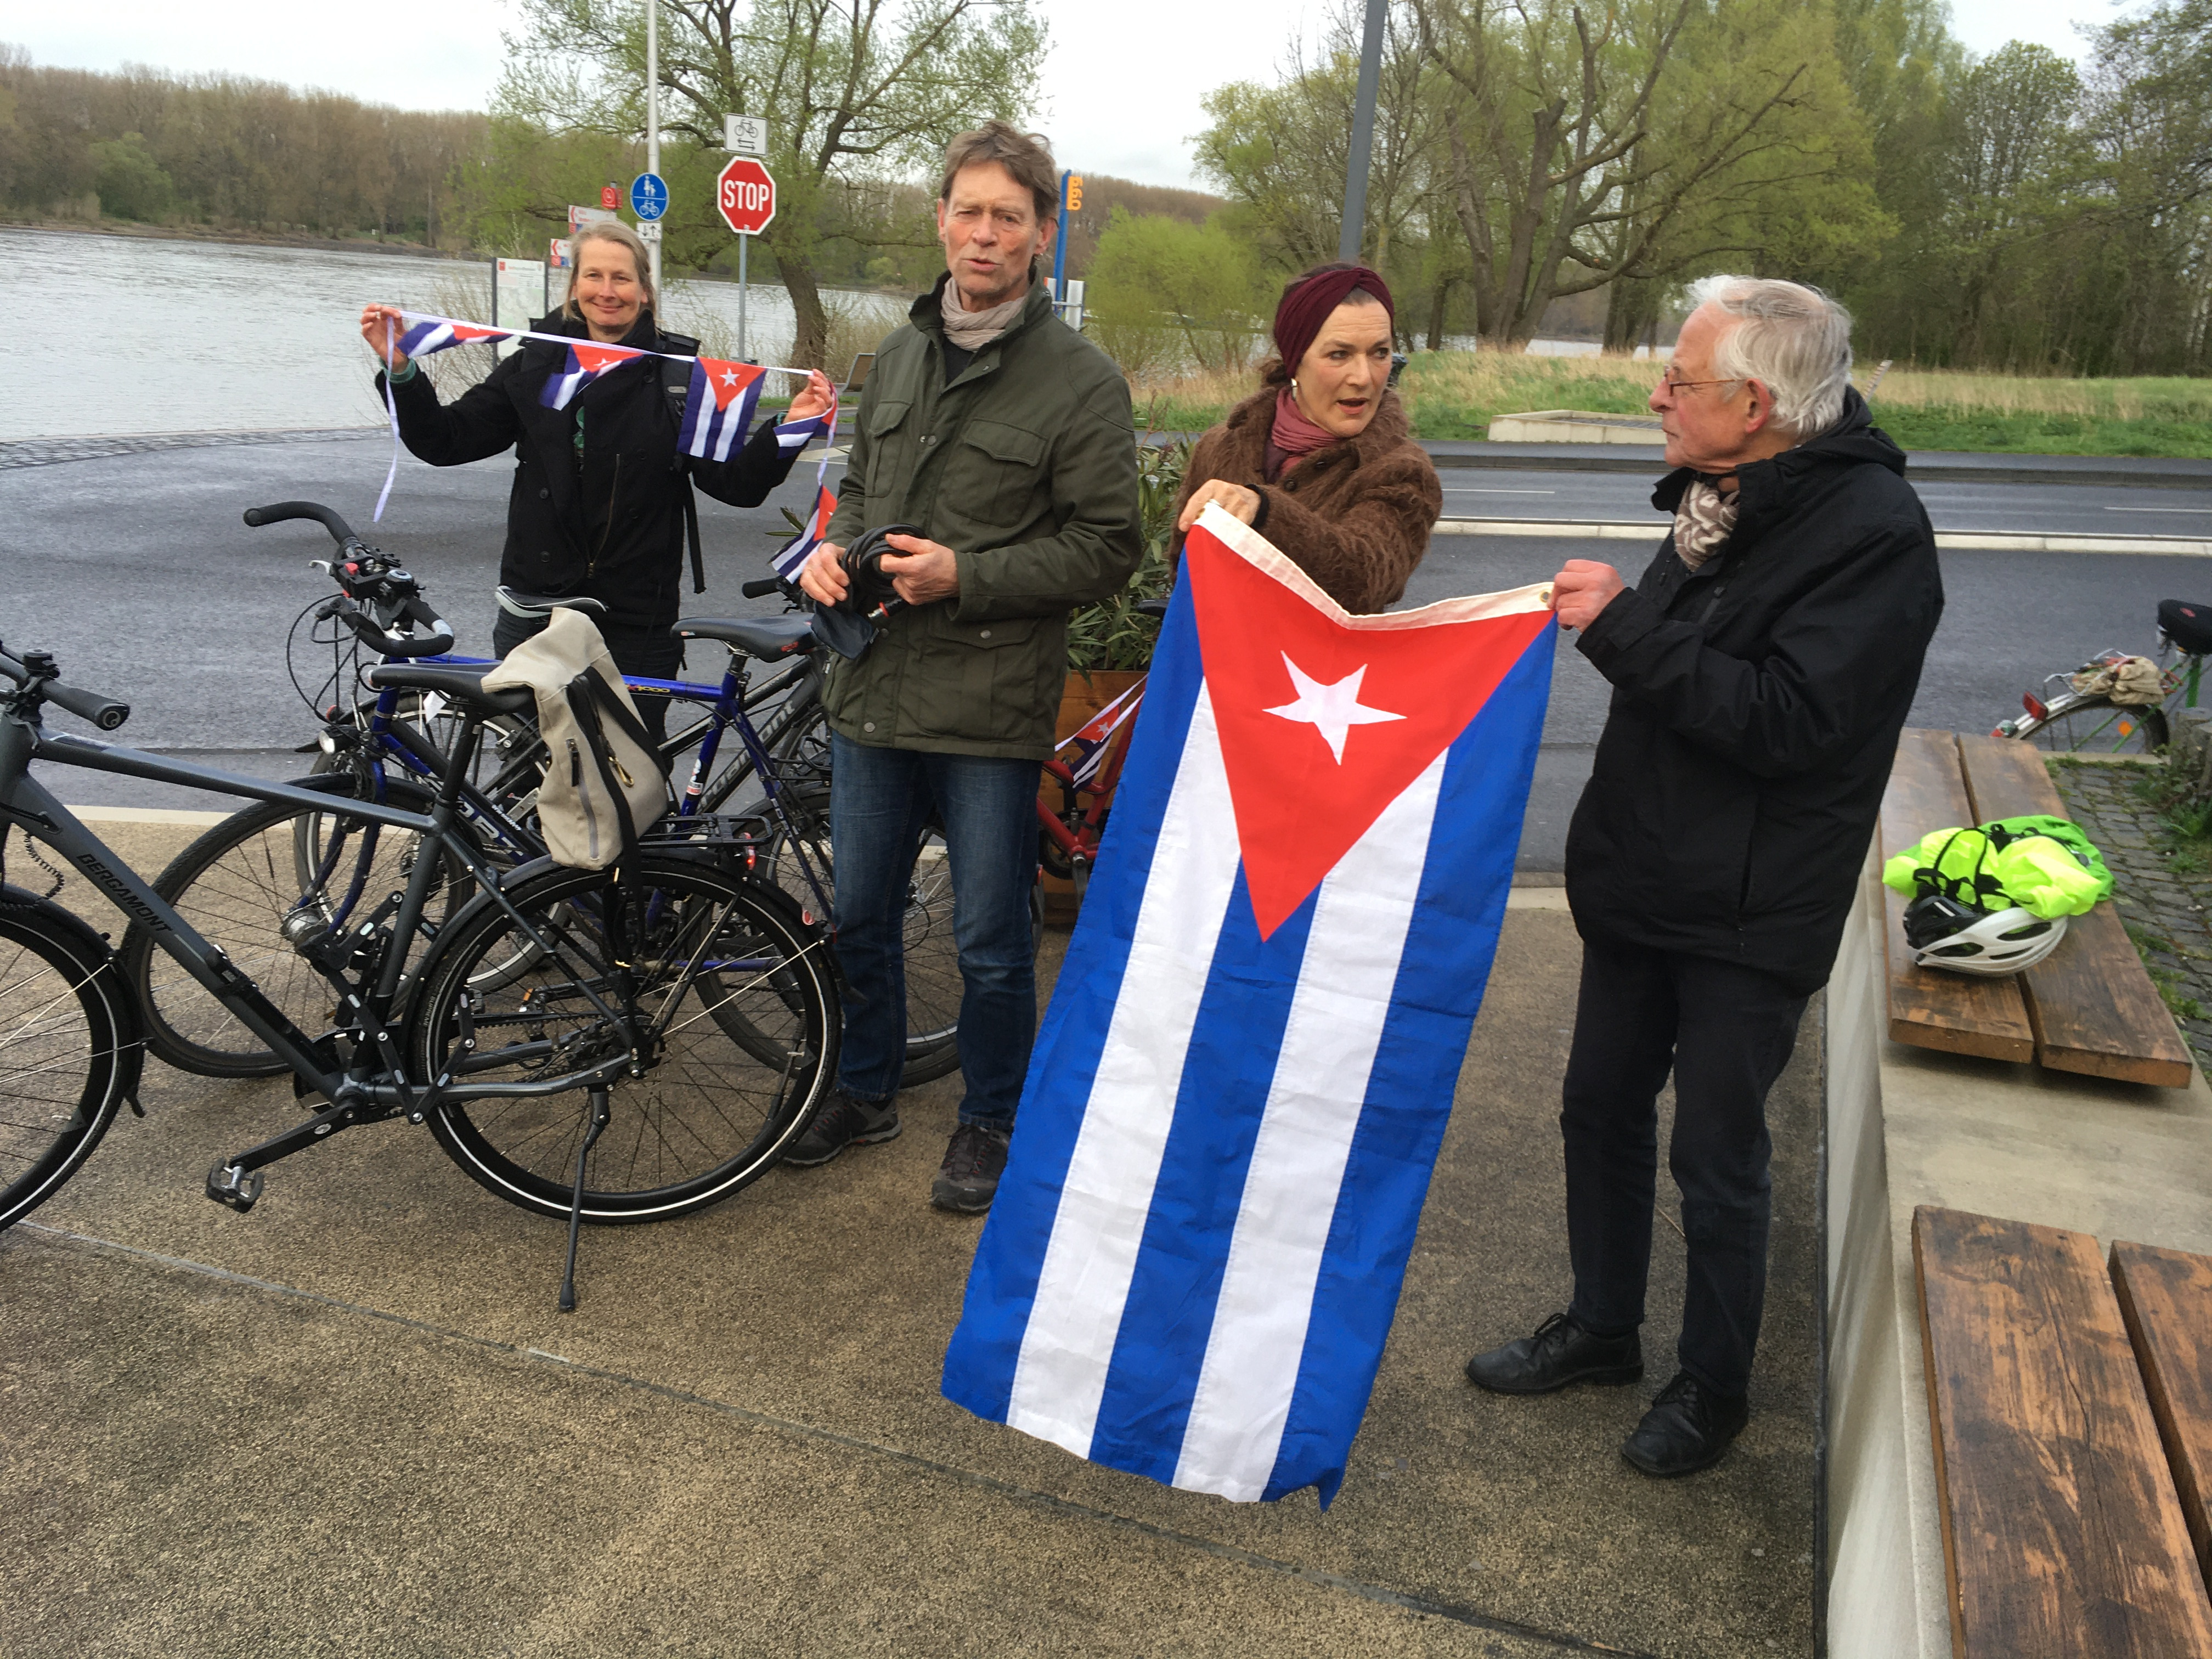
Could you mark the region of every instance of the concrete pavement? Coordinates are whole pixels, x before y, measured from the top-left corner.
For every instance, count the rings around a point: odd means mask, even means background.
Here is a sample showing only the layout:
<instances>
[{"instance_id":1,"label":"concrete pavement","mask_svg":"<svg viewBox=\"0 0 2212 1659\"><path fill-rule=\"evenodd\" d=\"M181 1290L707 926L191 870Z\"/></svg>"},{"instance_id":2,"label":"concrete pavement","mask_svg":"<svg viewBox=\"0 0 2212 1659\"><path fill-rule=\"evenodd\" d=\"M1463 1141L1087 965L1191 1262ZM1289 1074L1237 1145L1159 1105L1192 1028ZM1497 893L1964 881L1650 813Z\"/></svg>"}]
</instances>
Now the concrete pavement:
<instances>
[{"instance_id":1,"label":"concrete pavement","mask_svg":"<svg viewBox=\"0 0 2212 1659\"><path fill-rule=\"evenodd\" d=\"M206 1167L297 1111L283 1083L214 1084L149 1066L146 1121L125 1118L74 1182L0 1243L0 1324L9 1425L0 1473L0 1547L15 1564L4 1648L11 1656L284 1654L1451 1654L1511 1659L1593 1650L1676 1656L1809 1654L1813 1638L1818 1018L1773 1099L1778 1218L1753 1425L1722 1468L1687 1482L1650 1483L1620 1462L1616 1446L1668 1374L1682 1282L1679 1238L1658 1228L1644 1386L1510 1401L1472 1390L1458 1369L1470 1350L1528 1330L1565 1296L1555 1101L1573 1004L1577 941L1554 894L1537 890L1509 921L1370 1410L1338 1502L1236 1506L1096 1468L951 1407L935 1385L978 1224L929 1210L926 1186L955 1117L957 1079L905 1096L906 1135L812 1172L778 1171L715 1210L672 1224L588 1233L576 1316L554 1312L561 1228L494 1200L404 1125L359 1129L272 1170L261 1205L240 1218L198 1195ZM151 824L102 827L143 868L185 833Z\"/></svg>"}]
</instances>

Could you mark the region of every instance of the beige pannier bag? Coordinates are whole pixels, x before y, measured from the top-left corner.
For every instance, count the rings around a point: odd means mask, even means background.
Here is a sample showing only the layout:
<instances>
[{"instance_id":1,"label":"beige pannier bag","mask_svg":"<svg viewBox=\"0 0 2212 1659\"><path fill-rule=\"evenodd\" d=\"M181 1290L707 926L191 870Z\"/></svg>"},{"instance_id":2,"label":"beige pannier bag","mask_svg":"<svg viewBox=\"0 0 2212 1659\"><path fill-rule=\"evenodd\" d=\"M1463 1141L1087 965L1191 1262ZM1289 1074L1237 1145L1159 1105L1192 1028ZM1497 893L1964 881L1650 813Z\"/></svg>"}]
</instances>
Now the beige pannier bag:
<instances>
[{"instance_id":1,"label":"beige pannier bag","mask_svg":"<svg viewBox=\"0 0 2212 1659\"><path fill-rule=\"evenodd\" d=\"M673 802L668 775L599 633L588 617L570 608L556 609L543 631L516 647L483 678L486 689L530 689L536 697L539 730L550 756L537 802L540 830L550 857L560 865L586 869L606 869L635 848L639 835L663 815Z\"/></svg>"}]
</instances>

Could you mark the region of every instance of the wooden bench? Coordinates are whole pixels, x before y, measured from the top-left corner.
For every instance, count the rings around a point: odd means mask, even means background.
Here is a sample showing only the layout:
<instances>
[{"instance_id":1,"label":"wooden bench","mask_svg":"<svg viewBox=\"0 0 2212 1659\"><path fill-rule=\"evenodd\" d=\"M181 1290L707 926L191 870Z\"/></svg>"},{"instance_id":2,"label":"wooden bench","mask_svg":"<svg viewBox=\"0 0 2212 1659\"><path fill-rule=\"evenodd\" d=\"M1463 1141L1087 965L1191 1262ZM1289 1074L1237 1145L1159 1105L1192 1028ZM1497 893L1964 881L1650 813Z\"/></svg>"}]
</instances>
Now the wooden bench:
<instances>
[{"instance_id":1,"label":"wooden bench","mask_svg":"<svg viewBox=\"0 0 2212 1659\"><path fill-rule=\"evenodd\" d=\"M1976 977L1923 969L1915 965L1905 944L1902 920L1906 899L1884 886L1890 1037L1899 1042L2008 1061L2025 1062L2034 1059L2034 1037L2017 978ZM1915 845L1932 830L1977 822L1960 763L1957 734L1910 727L1902 733L1878 823L1883 860Z\"/></svg>"},{"instance_id":2,"label":"wooden bench","mask_svg":"<svg viewBox=\"0 0 2212 1659\"><path fill-rule=\"evenodd\" d=\"M2212 1655L2212 1607L2117 1296L2094 1239L2082 1234L1923 1206L1914 1212L1913 1236L1954 1649L1960 1659L2030 1659L2033 1656L2141 1659Z\"/></svg>"},{"instance_id":3,"label":"wooden bench","mask_svg":"<svg viewBox=\"0 0 2212 1659\"><path fill-rule=\"evenodd\" d=\"M2191 1054L2110 902L2070 921L2067 937L2046 961L2017 976L1993 979L1917 968L1905 953L1901 927L1904 900L1890 893L1886 906L1890 1036L1899 1042L2002 1060L2034 1060L2046 1067L2159 1086L2186 1087L2194 1070ZM2048 776L2040 750L2018 741L1909 728L1902 736L1879 823L1884 860L1937 829L2027 814L2069 817Z\"/></svg>"},{"instance_id":4,"label":"wooden bench","mask_svg":"<svg viewBox=\"0 0 2212 1659\"><path fill-rule=\"evenodd\" d=\"M2212 1257L2124 1242L2112 1246L2110 1273L2164 1445L2181 1508L2202 1570L2212 1575L2212 1511L2208 1511L2208 1495L2212 1493Z\"/></svg>"}]
</instances>

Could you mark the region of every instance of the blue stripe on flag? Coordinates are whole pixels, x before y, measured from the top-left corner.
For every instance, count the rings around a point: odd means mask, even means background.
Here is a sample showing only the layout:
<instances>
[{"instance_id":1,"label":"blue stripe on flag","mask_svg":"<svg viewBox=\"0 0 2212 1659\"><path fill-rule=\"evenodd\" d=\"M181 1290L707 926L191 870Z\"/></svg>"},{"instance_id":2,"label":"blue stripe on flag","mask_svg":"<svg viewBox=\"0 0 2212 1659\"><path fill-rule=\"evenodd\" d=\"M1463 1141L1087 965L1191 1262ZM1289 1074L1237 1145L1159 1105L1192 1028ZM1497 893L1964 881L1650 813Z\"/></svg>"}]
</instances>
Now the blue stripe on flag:
<instances>
[{"instance_id":1,"label":"blue stripe on flag","mask_svg":"<svg viewBox=\"0 0 2212 1659\"><path fill-rule=\"evenodd\" d=\"M1392 1003L1345 1172L1314 1300L1299 1374L1267 1500L1316 1484L1325 1506L1342 1482L1346 1455L1366 1408L1502 923L1551 680L1557 629L1547 628L1531 644L1452 749L1444 775L1424 877L1401 962ZM1434 1006L1437 988L1460 988L1455 1004Z\"/></svg>"},{"instance_id":2,"label":"blue stripe on flag","mask_svg":"<svg viewBox=\"0 0 2212 1659\"><path fill-rule=\"evenodd\" d=\"M1087 988L1084 997L1054 995L1038 1035L1017 1121L1016 1143L1024 1167L1044 1178L1003 1186L982 1232L967 1286L962 1317L948 1348L942 1387L945 1396L983 1419L1004 1422L1043 1261L1039 1242L1049 1237L1086 1104L1088 1081L1097 1071L1150 874L1155 845L1203 678L1189 585L1179 582L1163 629L1098 863L1059 977L1060 984Z\"/></svg>"},{"instance_id":3,"label":"blue stripe on flag","mask_svg":"<svg viewBox=\"0 0 2212 1659\"><path fill-rule=\"evenodd\" d=\"M1139 1316L1124 1324L1098 1417L1091 1457L1168 1483L1173 1480L1191 1403L1212 1332L1226 1261L1225 1251L1192 1249L1193 1239L1222 1237L1223 1218L1237 1216L1255 1144L1273 1084L1277 1059L1295 994L1319 890L1266 940L1261 939L1248 888L1240 872L1215 953L1186 1059L1174 1117L1127 1304Z\"/></svg>"}]
</instances>

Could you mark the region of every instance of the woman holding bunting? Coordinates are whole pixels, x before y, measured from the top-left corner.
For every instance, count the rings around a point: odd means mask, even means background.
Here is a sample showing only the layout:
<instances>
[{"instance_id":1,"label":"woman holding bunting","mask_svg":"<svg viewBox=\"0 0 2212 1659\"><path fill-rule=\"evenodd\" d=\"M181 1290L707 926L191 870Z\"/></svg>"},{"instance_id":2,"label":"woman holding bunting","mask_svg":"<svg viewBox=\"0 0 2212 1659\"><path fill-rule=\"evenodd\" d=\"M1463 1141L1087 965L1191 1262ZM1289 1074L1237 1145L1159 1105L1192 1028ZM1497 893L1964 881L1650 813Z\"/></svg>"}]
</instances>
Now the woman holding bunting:
<instances>
[{"instance_id":1,"label":"woman holding bunting","mask_svg":"<svg viewBox=\"0 0 2212 1659\"><path fill-rule=\"evenodd\" d=\"M1360 266L1334 263L1309 270L1285 289L1273 323L1277 354L1261 369L1262 389L1200 439L1186 470L1176 528L1186 532L1211 501L1265 536L1350 613L1377 613L1395 602L1424 554L1442 506L1440 483L1427 456L1413 441L1401 404L1389 386L1395 311L1389 288L1376 273Z\"/></svg>"},{"instance_id":2,"label":"woman holding bunting","mask_svg":"<svg viewBox=\"0 0 2212 1659\"><path fill-rule=\"evenodd\" d=\"M387 367L377 378L380 398L387 380L402 440L416 457L435 466L459 465L514 450L517 458L500 580L504 586L534 595L598 599L607 607L598 624L618 666L627 673L672 678L681 663L681 643L669 630L678 617L692 483L732 506L757 507L784 480L816 422L835 404L828 380L815 372L790 407L781 429L764 420L748 443L710 446L727 457L718 460L679 448L686 400L702 395L692 364L653 356L620 359L595 374L589 347L618 345L645 352L696 356L699 342L659 327L643 244L625 225L603 221L579 229L568 298L556 313L531 325L532 332L572 337L584 350L530 339L449 406L399 347L409 326L395 307L371 304L362 313L362 336ZM542 628L543 620L501 611L493 644L501 656ZM665 700L650 698L640 711L655 726L665 720Z\"/></svg>"}]
</instances>

